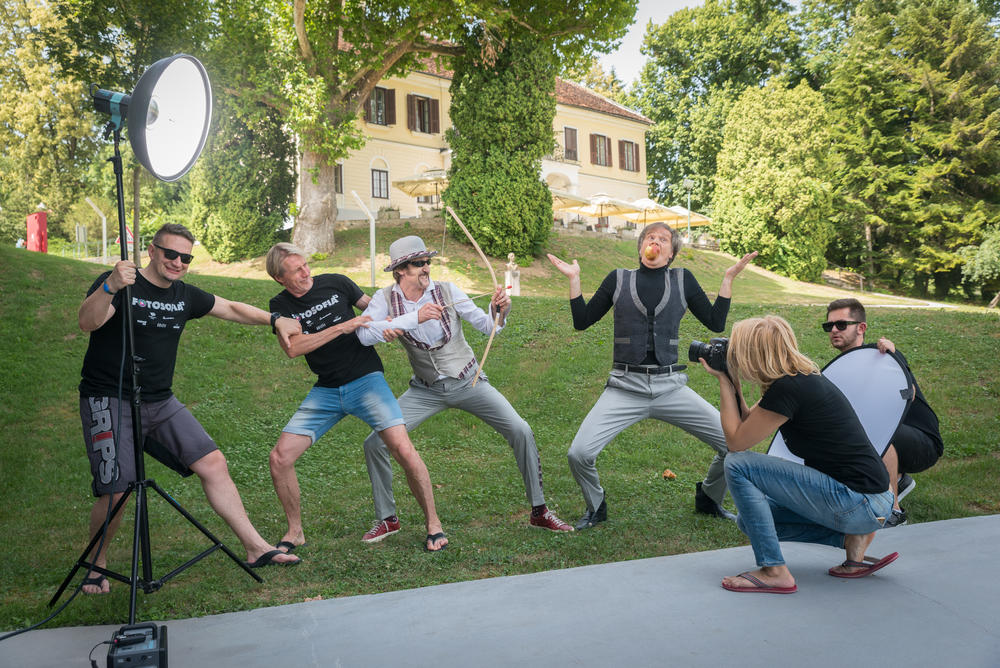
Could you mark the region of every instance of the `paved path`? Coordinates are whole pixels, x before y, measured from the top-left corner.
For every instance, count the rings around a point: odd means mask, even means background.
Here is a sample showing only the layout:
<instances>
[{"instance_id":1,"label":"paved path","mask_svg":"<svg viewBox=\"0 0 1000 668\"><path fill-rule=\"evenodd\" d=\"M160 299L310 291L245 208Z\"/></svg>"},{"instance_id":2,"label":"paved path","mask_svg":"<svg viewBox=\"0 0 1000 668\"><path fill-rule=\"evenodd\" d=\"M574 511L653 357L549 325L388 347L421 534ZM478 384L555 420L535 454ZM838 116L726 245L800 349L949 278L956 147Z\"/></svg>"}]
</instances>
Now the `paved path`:
<instances>
[{"instance_id":1,"label":"paved path","mask_svg":"<svg viewBox=\"0 0 1000 668\"><path fill-rule=\"evenodd\" d=\"M172 667L252 668L258 666L444 666L629 666L819 668L847 665L964 668L1000 667L1000 590L996 567L1000 560L1000 515L910 525L885 531L874 542L869 554L902 553L898 561L871 577L855 580L832 579L825 570L843 559L843 552L820 546L785 543L783 550L800 588L793 596L728 593L718 585L721 577L753 566L751 549L743 547L452 584L374 595L341 598L199 618L168 621L169 662ZM87 653L98 642L109 639L117 626L61 628L35 631L0 643L0 666L26 668L86 666ZM105 666L106 649L94 653Z\"/></svg>"}]
</instances>

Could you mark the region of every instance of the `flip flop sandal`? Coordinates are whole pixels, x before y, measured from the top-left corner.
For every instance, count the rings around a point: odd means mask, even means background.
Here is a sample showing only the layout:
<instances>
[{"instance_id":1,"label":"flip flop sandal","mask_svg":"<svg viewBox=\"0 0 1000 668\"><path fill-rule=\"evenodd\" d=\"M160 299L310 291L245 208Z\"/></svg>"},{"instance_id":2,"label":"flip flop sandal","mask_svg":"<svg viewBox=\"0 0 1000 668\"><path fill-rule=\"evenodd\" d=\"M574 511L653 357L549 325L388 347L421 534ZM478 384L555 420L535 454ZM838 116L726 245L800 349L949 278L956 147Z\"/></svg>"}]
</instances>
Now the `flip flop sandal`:
<instances>
[{"instance_id":1,"label":"flip flop sandal","mask_svg":"<svg viewBox=\"0 0 1000 668\"><path fill-rule=\"evenodd\" d=\"M768 585L748 572L744 572L737 576L743 578L755 586L749 587L737 587L723 582L722 587L729 591L737 592L760 593L787 594L795 593L797 590L797 584L790 587L781 587Z\"/></svg>"},{"instance_id":2,"label":"flip flop sandal","mask_svg":"<svg viewBox=\"0 0 1000 668\"><path fill-rule=\"evenodd\" d=\"M828 572L831 576L850 579L864 577L870 575L893 562L899 557L899 552L894 552L878 560L868 557L864 557L864 561L845 560L839 567L858 568L862 570L850 572L841 572L834 570L836 567L831 568Z\"/></svg>"},{"instance_id":3,"label":"flip flop sandal","mask_svg":"<svg viewBox=\"0 0 1000 668\"><path fill-rule=\"evenodd\" d=\"M424 547L425 551L432 552L438 552L442 551L447 548L447 543L435 551L426 546L428 542L435 544L442 538L445 538L446 536L443 532L439 532L434 534L428 534L425 539Z\"/></svg>"},{"instance_id":4,"label":"flip flop sandal","mask_svg":"<svg viewBox=\"0 0 1000 668\"><path fill-rule=\"evenodd\" d=\"M86 595L103 595L111 592L104 592L103 589L103 585L108 581L104 575L100 575L96 577L83 578L82 586L99 586L103 590L98 592L87 592L80 590Z\"/></svg>"},{"instance_id":5,"label":"flip flop sandal","mask_svg":"<svg viewBox=\"0 0 1000 668\"><path fill-rule=\"evenodd\" d=\"M301 557L295 561L283 562L273 561L276 556L287 554L283 551L278 549L274 549L265 553L253 562L246 562L248 567L254 569L273 565L282 566L295 566L302 562Z\"/></svg>"}]
</instances>

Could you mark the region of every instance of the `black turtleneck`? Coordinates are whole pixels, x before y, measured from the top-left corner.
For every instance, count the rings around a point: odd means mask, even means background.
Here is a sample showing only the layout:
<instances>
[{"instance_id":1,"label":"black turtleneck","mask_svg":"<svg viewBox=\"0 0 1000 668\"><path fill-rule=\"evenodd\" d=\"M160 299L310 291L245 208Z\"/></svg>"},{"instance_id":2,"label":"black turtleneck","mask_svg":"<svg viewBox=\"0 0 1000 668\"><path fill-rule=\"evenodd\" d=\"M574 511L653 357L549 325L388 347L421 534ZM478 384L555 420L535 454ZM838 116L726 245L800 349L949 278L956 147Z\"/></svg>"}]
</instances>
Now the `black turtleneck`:
<instances>
[{"instance_id":1,"label":"black turtleneck","mask_svg":"<svg viewBox=\"0 0 1000 668\"><path fill-rule=\"evenodd\" d=\"M688 308L703 325L713 332L720 332L724 331L731 299L719 296L712 304L690 270L684 269L684 291ZM574 328L578 330L584 330L599 321L613 306L613 297L617 282L616 271L612 271L606 277L589 302L585 302L582 296L572 299L570 303ZM652 317L655 308L662 298L665 284L664 274L668 267L652 269L640 264L636 278L636 287L639 298L646 308L648 316ZM652 351L648 351L644 364L658 364Z\"/></svg>"}]
</instances>

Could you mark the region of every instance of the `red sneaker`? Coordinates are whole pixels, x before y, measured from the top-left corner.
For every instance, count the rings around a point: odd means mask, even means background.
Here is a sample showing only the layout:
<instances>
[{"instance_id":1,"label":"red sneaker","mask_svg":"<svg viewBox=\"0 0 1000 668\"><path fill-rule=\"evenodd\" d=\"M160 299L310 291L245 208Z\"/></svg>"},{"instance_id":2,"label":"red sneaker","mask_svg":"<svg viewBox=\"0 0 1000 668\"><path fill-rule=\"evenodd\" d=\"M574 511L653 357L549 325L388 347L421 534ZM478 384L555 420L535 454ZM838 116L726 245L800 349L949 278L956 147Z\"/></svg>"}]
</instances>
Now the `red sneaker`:
<instances>
[{"instance_id":1,"label":"red sneaker","mask_svg":"<svg viewBox=\"0 0 1000 668\"><path fill-rule=\"evenodd\" d=\"M549 509L545 513L537 517L533 516L530 519L530 525L534 527L542 528L557 532L566 531L574 531L573 527L560 519Z\"/></svg>"},{"instance_id":2,"label":"red sneaker","mask_svg":"<svg viewBox=\"0 0 1000 668\"><path fill-rule=\"evenodd\" d=\"M393 516L382 520L377 520L371 529L363 535L362 540L367 543L376 543L399 531L401 526L397 517Z\"/></svg>"}]
</instances>

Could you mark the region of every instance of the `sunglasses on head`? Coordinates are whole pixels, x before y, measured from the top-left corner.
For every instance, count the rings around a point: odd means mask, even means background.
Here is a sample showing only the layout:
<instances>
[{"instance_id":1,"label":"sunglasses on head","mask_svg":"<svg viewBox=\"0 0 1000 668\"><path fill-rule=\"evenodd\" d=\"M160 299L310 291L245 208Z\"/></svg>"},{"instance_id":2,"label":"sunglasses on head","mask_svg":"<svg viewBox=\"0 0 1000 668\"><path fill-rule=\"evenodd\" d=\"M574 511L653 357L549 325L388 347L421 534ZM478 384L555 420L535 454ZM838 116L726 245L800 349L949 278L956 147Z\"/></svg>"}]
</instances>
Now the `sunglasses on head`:
<instances>
[{"instance_id":1,"label":"sunglasses on head","mask_svg":"<svg viewBox=\"0 0 1000 668\"><path fill-rule=\"evenodd\" d=\"M861 321L847 320L840 320L836 321L832 321L824 322L822 325L823 330L828 333L832 331L835 326L838 331L844 331L850 325L861 324Z\"/></svg>"},{"instance_id":2,"label":"sunglasses on head","mask_svg":"<svg viewBox=\"0 0 1000 668\"><path fill-rule=\"evenodd\" d=\"M154 243L153 245L162 251L166 260L171 261L179 257L182 263L186 265L190 264L193 259L193 254L181 253L175 250L168 248L166 248Z\"/></svg>"},{"instance_id":3,"label":"sunglasses on head","mask_svg":"<svg viewBox=\"0 0 1000 668\"><path fill-rule=\"evenodd\" d=\"M418 268L431 264L431 259L430 258L422 260L418 260L408 261L408 265Z\"/></svg>"}]
</instances>

